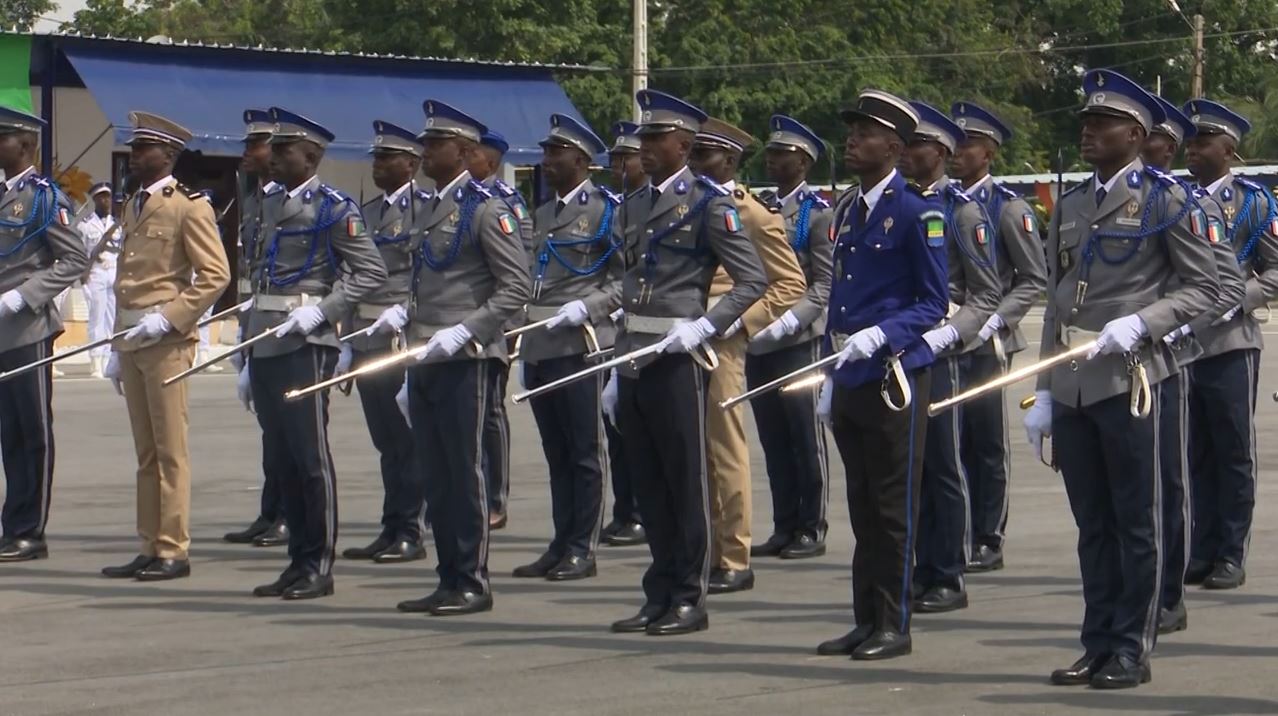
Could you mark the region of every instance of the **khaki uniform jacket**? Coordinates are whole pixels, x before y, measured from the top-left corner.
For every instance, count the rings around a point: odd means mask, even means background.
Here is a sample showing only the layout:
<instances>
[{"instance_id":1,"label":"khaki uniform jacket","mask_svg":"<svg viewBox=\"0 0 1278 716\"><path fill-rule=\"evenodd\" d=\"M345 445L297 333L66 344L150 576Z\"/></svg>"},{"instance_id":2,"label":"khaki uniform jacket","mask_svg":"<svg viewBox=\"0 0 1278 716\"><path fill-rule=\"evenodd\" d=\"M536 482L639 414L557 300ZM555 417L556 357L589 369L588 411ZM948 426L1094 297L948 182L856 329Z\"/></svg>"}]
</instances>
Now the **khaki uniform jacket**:
<instances>
[{"instance_id":1,"label":"khaki uniform jacket","mask_svg":"<svg viewBox=\"0 0 1278 716\"><path fill-rule=\"evenodd\" d=\"M765 328L804 298L807 285L803 271L789 242L784 221L778 212L769 208L743 187L739 186L733 190L732 195L746 231L762 263L768 283L763 295L741 314L742 331L747 338ZM711 302L730 291L734 284L726 270L720 265L714 276L710 290Z\"/></svg>"}]
</instances>

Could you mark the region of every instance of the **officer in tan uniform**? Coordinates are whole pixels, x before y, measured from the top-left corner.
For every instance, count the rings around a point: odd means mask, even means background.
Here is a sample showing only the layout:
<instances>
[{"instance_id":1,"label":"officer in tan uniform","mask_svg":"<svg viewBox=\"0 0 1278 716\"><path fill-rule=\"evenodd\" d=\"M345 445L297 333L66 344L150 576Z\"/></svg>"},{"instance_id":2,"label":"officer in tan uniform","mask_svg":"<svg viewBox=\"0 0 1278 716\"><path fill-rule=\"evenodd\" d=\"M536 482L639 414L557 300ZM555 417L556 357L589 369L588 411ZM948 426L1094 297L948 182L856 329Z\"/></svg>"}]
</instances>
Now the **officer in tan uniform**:
<instances>
[{"instance_id":1,"label":"officer in tan uniform","mask_svg":"<svg viewBox=\"0 0 1278 716\"><path fill-rule=\"evenodd\" d=\"M695 141L690 161L693 170L719 183L731 192L742 221L767 274L768 286L763 296L736 320L721 339L712 341L721 365L710 375L707 417L707 452L713 525L712 556L714 562L707 589L711 595L752 589L755 577L750 567L751 525L751 485L748 447L745 438L743 404L726 411L718 408L718 403L745 391L745 357L748 337L767 327L803 298L807 283L787 237L783 218L734 181L744 152L755 143L748 133L712 117L703 123ZM709 292L711 306L734 285L722 266L716 273Z\"/></svg>"},{"instance_id":2,"label":"officer in tan uniform","mask_svg":"<svg viewBox=\"0 0 1278 716\"><path fill-rule=\"evenodd\" d=\"M141 180L141 190L127 200L121 224L124 235L115 286L117 310L115 332L129 330L123 338L116 340L105 373L125 396L138 460L137 524L142 543L139 555L128 564L101 570L106 577L158 581L188 576L190 465L187 437L187 387L184 381L165 387L162 381L191 367L197 343L196 323L230 284L230 268L216 224L213 208L204 198L172 178L173 166L192 133L167 119L144 112L132 112L130 172Z\"/></svg>"}]
</instances>

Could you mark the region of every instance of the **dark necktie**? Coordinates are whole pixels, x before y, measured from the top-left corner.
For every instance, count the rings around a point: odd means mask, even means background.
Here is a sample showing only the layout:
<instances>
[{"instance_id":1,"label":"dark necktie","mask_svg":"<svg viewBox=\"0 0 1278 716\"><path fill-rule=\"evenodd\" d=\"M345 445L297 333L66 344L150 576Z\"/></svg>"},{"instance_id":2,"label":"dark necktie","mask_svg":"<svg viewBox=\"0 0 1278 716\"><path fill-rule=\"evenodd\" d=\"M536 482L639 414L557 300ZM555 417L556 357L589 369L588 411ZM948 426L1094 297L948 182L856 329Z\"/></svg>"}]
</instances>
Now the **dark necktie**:
<instances>
[{"instance_id":1,"label":"dark necktie","mask_svg":"<svg viewBox=\"0 0 1278 716\"><path fill-rule=\"evenodd\" d=\"M868 216L870 212L868 202L864 196L860 196L858 199L858 227L863 228L868 222Z\"/></svg>"},{"instance_id":2,"label":"dark necktie","mask_svg":"<svg viewBox=\"0 0 1278 716\"><path fill-rule=\"evenodd\" d=\"M660 191L654 187L651 191L651 206L655 208L655 205L658 201L660 197Z\"/></svg>"},{"instance_id":3,"label":"dark necktie","mask_svg":"<svg viewBox=\"0 0 1278 716\"><path fill-rule=\"evenodd\" d=\"M137 202L137 214L141 214L149 197L149 192L144 190L139 192Z\"/></svg>"},{"instance_id":4,"label":"dark necktie","mask_svg":"<svg viewBox=\"0 0 1278 716\"><path fill-rule=\"evenodd\" d=\"M1096 204L1098 208L1102 203L1107 194L1107 190L1103 187L1096 189Z\"/></svg>"},{"instance_id":5,"label":"dark necktie","mask_svg":"<svg viewBox=\"0 0 1278 716\"><path fill-rule=\"evenodd\" d=\"M564 208L565 208L566 204L564 200L560 199L561 200L557 200L554 214L557 218Z\"/></svg>"}]
</instances>

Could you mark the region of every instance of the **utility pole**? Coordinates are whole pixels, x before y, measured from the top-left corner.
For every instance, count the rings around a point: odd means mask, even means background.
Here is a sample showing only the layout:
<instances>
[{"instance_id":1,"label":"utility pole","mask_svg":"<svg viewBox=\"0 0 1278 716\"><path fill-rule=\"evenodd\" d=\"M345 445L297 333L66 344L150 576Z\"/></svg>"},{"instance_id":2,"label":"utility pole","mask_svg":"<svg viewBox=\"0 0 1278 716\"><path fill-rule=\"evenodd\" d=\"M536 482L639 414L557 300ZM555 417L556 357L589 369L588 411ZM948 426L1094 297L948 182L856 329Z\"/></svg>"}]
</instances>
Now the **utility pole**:
<instances>
[{"instance_id":1,"label":"utility pole","mask_svg":"<svg viewBox=\"0 0 1278 716\"><path fill-rule=\"evenodd\" d=\"M1191 97L1198 98L1204 96L1204 17L1200 14L1195 14L1192 19L1194 43L1194 61L1191 85Z\"/></svg>"},{"instance_id":2,"label":"utility pole","mask_svg":"<svg viewBox=\"0 0 1278 716\"><path fill-rule=\"evenodd\" d=\"M632 61L633 67L632 90L632 98L639 90L648 88L648 43L647 0L633 0L633 52ZM638 122L641 118L641 109L638 105L637 100L633 100L634 121Z\"/></svg>"}]
</instances>

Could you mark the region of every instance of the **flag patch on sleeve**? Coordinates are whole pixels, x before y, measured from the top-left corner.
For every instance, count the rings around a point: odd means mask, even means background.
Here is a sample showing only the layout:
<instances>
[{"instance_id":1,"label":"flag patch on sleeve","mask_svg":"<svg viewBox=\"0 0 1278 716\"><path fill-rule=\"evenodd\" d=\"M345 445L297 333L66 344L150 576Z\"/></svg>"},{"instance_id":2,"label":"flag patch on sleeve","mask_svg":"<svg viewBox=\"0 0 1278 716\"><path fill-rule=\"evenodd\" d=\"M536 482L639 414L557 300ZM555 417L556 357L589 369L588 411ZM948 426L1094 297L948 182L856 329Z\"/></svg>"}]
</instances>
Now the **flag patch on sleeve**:
<instances>
[{"instance_id":1,"label":"flag patch on sleeve","mask_svg":"<svg viewBox=\"0 0 1278 716\"><path fill-rule=\"evenodd\" d=\"M742 227L742 223L738 213L735 208L731 208L726 210L724 215L726 228L729 232L734 233L741 231Z\"/></svg>"},{"instance_id":2,"label":"flag patch on sleeve","mask_svg":"<svg viewBox=\"0 0 1278 716\"><path fill-rule=\"evenodd\" d=\"M516 230L516 225L514 220L510 214L502 213L499 217L499 226L501 230L505 235L509 236L514 234Z\"/></svg>"},{"instance_id":3,"label":"flag patch on sleeve","mask_svg":"<svg viewBox=\"0 0 1278 716\"><path fill-rule=\"evenodd\" d=\"M1206 222L1204 212L1200 209L1194 209L1190 215L1190 228L1194 236L1202 238L1206 238Z\"/></svg>"},{"instance_id":4,"label":"flag patch on sleeve","mask_svg":"<svg viewBox=\"0 0 1278 716\"><path fill-rule=\"evenodd\" d=\"M69 227L71 223L71 216L69 210L64 207L60 207L58 211L58 219L60 224L65 227Z\"/></svg>"},{"instance_id":5,"label":"flag patch on sleeve","mask_svg":"<svg viewBox=\"0 0 1278 716\"><path fill-rule=\"evenodd\" d=\"M1270 219L1269 229L1270 233L1278 237L1278 217Z\"/></svg>"},{"instance_id":6,"label":"flag patch on sleeve","mask_svg":"<svg viewBox=\"0 0 1278 716\"><path fill-rule=\"evenodd\" d=\"M347 229L348 237L354 238L365 233L365 226L363 218L357 213L353 213L347 217Z\"/></svg>"},{"instance_id":7,"label":"flag patch on sleeve","mask_svg":"<svg viewBox=\"0 0 1278 716\"><path fill-rule=\"evenodd\" d=\"M1223 231L1219 220L1212 218L1208 220L1207 229L1207 238L1210 244L1216 244L1220 242L1223 235Z\"/></svg>"},{"instance_id":8,"label":"flag patch on sleeve","mask_svg":"<svg viewBox=\"0 0 1278 716\"><path fill-rule=\"evenodd\" d=\"M943 246L945 233L944 228L944 216L939 212L932 211L922 214L920 218L924 225L927 245L934 248Z\"/></svg>"},{"instance_id":9,"label":"flag patch on sleeve","mask_svg":"<svg viewBox=\"0 0 1278 716\"><path fill-rule=\"evenodd\" d=\"M522 204L516 203L513 208L517 219L521 220L525 220L528 216L525 208Z\"/></svg>"},{"instance_id":10,"label":"flag patch on sleeve","mask_svg":"<svg viewBox=\"0 0 1278 716\"><path fill-rule=\"evenodd\" d=\"M978 224L975 232L976 244L983 246L988 243L988 231L985 224Z\"/></svg>"},{"instance_id":11,"label":"flag patch on sleeve","mask_svg":"<svg viewBox=\"0 0 1278 716\"><path fill-rule=\"evenodd\" d=\"M1035 218L1033 214L1029 212L1025 212L1022 217L1022 222L1023 228L1026 232L1031 234L1035 232Z\"/></svg>"}]
</instances>

